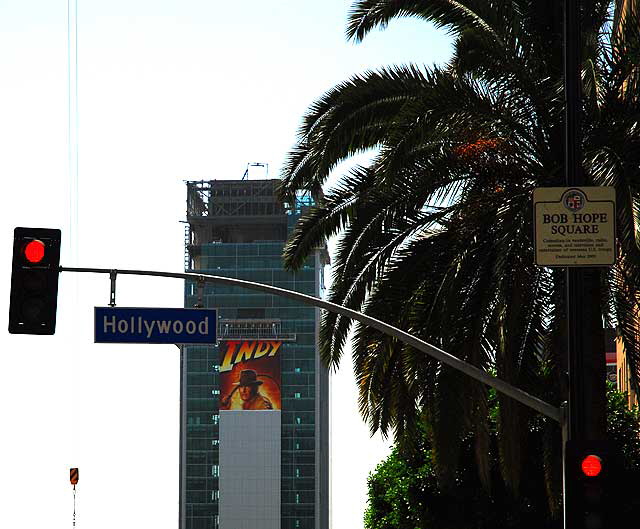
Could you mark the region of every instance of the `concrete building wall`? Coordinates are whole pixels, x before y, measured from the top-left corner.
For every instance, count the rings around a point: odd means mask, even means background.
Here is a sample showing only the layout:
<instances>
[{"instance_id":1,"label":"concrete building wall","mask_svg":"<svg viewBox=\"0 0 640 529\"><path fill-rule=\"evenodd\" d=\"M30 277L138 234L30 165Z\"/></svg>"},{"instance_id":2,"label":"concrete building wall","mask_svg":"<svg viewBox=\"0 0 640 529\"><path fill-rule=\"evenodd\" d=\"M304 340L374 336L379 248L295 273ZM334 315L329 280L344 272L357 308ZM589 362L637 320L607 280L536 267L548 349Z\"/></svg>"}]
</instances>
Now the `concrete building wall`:
<instances>
[{"instance_id":1,"label":"concrete building wall","mask_svg":"<svg viewBox=\"0 0 640 529\"><path fill-rule=\"evenodd\" d=\"M281 495L280 484L281 462L281 415L279 411L220 411L219 475L219 521L221 529L280 529L280 515Z\"/></svg>"}]
</instances>

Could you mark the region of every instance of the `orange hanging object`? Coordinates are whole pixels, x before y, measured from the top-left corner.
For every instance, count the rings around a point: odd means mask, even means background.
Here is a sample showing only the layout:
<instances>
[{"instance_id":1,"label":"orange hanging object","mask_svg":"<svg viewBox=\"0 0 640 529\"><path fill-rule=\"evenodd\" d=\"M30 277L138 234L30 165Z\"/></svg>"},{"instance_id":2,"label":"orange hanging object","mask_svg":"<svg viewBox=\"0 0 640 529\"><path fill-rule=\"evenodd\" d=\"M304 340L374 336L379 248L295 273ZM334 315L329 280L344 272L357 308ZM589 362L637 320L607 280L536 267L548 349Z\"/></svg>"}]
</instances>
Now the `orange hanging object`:
<instances>
[{"instance_id":1,"label":"orange hanging object","mask_svg":"<svg viewBox=\"0 0 640 529\"><path fill-rule=\"evenodd\" d=\"M70 471L70 480L71 484L75 486L78 482L79 478L79 469L77 468L71 468Z\"/></svg>"}]
</instances>

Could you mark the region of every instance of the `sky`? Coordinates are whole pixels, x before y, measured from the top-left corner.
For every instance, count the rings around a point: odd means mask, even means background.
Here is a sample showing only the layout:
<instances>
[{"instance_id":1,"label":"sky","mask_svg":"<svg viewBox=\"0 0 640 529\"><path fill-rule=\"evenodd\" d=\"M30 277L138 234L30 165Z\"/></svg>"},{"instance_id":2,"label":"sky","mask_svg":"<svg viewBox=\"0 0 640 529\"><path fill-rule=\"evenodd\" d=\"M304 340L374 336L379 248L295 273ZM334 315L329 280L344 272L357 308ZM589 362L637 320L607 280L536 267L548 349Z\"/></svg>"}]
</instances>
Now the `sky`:
<instances>
[{"instance_id":1,"label":"sky","mask_svg":"<svg viewBox=\"0 0 640 529\"><path fill-rule=\"evenodd\" d=\"M61 228L63 232L62 266L183 271L186 180L242 178L248 163L266 163L269 169L251 168L249 178L277 177L307 107L328 89L355 74L391 64L433 64L445 62L452 51L446 34L419 20L395 21L384 31L375 31L360 44L345 41L345 26L351 0L255 0L228 2L213 0L77 0L77 60L69 53L68 2L59 0L0 0L0 216L0 296L9 300L12 238L14 226ZM73 502L68 468L81 468L76 500L76 528L100 529L149 527L175 529L178 523L179 353L175 346L93 344L93 307L109 304L108 275L61 273L57 331L52 337L0 334L0 419L3 426L0 441L0 527L72 527ZM331 382L332 529L362 528L367 476L388 453L390 441L371 436L357 411L356 388L348 357ZM179 307L184 303L181 280L124 276L117 279L117 306ZM7 329L7 310L0 315L0 328Z\"/></svg>"}]
</instances>

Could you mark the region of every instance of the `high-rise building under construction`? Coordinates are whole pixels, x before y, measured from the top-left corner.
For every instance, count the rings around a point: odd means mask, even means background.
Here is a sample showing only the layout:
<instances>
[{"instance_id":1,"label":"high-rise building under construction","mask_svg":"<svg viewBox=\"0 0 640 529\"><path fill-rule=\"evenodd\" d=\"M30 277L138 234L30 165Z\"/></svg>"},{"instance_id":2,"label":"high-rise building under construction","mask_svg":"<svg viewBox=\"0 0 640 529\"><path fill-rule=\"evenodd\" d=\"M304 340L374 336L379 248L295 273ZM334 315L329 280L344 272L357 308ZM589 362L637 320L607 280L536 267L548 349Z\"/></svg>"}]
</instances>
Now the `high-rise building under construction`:
<instances>
[{"instance_id":1,"label":"high-rise building under construction","mask_svg":"<svg viewBox=\"0 0 640 529\"><path fill-rule=\"evenodd\" d=\"M183 346L181 357L181 416L180 529L329 529L329 378L317 355L319 309L283 298L242 288L186 282L185 305L218 308L218 343L209 347ZM276 195L277 180L187 181L187 220L185 242L185 270L259 282L320 297L323 286L323 269L328 260L327 248L317 248L296 273L283 270L282 253L286 238L303 210L311 205L309 199L298 198L295 204L284 204Z\"/></svg>"}]
</instances>

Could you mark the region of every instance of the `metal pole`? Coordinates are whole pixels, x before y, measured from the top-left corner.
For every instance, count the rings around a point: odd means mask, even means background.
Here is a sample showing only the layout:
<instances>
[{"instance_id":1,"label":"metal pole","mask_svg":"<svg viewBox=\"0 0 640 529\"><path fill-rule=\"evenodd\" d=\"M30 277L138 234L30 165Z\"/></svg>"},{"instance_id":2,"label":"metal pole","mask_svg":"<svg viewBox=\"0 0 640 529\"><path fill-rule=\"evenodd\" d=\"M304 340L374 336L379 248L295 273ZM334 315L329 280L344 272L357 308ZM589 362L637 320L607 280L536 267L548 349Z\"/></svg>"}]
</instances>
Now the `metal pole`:
<instances>
[{"instance_id":1,"label":"metal pole","mask_svg":"<svg viewBox=\"0 0 640 529\"><path fill-rule=\"evenodd\" d=\"M581 148L579 140L580 115L579 110L581 99L579 71L580 73L580 29L578 0L565 0L565 21L564 32L565 48L564 63L565 85L565 177L567 187L580 186L584 184L581 163ZM584 427L579 408L582 391L582 380L579 375L582 371L582 336L580 332L580 311L583 305L582 293L583 269L568 267L566 271L567 295L567 351L569 374L569 439L579 436Z\"/></svg>"},{"instance_id":2,"label":"metal pole","mask_svg":"<svg viewBox=\"0 0 640 529\"><path fill-rule=\"evenodd\" d=\"M568 440L590 440L603 439L606 434L606 397L603 323L600 311L600 271L596 268L568 267L566 273L567 357L569 376L568 422L562 422L563 454L563 493L564 523L565 529L571 529L574 521L569 519L569 514L572 510L570 490L576 485L568 479L566 464L566 444ZM565 0L564 37L565 111L565 177L567 187L579 187L585 185L582 163L581 107L582 103L581 62L581 51L580 0Z\"/></svg>"},{"instance_id":3,"label":"metal pole","mask_svg":"<svg viewBox=\"0 0 640 529\"><path fill-rule=\"evenodd\" d=\"M600 439L605 435L605 399L604 341L599 296L600 271L596 268L569 267L566 272L567 294L567 352L569 375L569 438ZM581 131L581 102L582 98L580 4L579 0L565 0L565 70L566 122L565 176L567 187L577 187L586 185L582 164Z\"/></svg>"},{"instance_id":4,"label":"metal pole","mask_svg":"<svg viewBox=\"0 0 640 529\"><path fill-rule=\"evenodd\" d=\"M204 274L186 273L176 273L156 271L136 270L114 270L118 275L138 275L184 279L196 282L218 283L252 289L292 299L351 318L393 337L419 350L453 368L464 373L556 421L561 422L561 409L533 396L482 370L414 336L381 321L351 309L309 295L268 285L238 279ZM60 266L58 271L66 272L101 273L110 274L114 269L84 268L73 268Z\"/></svg>"}]
</instances>

